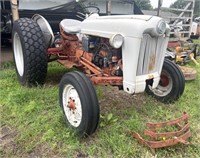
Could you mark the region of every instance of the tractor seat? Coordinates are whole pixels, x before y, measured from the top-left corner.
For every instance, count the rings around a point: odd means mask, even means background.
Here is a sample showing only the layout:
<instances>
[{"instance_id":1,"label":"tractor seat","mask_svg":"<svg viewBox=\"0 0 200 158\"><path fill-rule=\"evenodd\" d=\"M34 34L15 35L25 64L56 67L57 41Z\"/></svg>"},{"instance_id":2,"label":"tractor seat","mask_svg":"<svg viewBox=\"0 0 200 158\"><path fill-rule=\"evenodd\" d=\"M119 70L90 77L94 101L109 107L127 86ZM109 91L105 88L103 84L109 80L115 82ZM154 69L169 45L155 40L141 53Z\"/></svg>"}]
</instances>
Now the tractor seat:
<instances>
[{"instance_id":1,"label":"tractor seat","mask_svg":"<svg viewBox=\"0 0 200 158\"><path fill-rule=\"evenodd\" d=\"M76 20L72 19L65 19L61 21L60 24L60 25L64 31L64 32L68 33L73 34L79 33L81 29L81 21Z\"/></svg>"}]
</instances>

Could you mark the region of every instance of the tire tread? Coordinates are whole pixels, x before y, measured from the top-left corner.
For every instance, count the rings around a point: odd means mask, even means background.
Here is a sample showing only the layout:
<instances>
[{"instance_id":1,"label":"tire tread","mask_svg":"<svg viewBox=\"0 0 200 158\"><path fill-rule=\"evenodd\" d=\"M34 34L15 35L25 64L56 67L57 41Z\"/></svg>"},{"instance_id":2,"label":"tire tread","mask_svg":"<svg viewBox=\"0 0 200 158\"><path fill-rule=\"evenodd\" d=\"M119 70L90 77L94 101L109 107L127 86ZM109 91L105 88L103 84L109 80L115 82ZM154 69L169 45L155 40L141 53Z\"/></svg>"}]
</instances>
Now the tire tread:
<instances>
[{"instance_id":1,"label":"tire tread","mask_svg":"<svg viewBox=\"0 0 200 158\"><path fill-rule=\"evenodd\" d=\"M22 46L23 51L24 63L24 73L21 77L18 73L18 78L21 84L24 85L30 86L39 84L43 84L45 80L47 72L47 62L48 64L47 55L47 49L45 45L45 41L41 30L39 26L36 22L31 19L27 18L21 18L14 22L13 27L13 33L17 32L20 38ZM17 67L16 70L17 72Z\"/></svg>"}]
</instances>

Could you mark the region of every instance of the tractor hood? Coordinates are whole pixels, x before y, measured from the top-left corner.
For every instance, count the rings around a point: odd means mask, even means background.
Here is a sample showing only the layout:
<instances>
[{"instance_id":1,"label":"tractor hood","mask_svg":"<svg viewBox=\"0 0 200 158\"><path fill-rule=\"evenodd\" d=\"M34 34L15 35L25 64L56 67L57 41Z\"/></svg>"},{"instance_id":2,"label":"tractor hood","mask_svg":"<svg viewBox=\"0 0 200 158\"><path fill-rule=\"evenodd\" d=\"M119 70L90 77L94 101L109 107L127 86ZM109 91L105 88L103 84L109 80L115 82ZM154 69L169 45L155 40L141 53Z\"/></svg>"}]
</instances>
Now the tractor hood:
<instances>
[{"instance_id":1,"label":"tractor hood","mask_svg":"<svg viewBox=\"0 0 200 158\"><path fill-rule=\"evenodd\" d=\"M143 20L147 21L151 19L153 17L150 15L119 15L105 16L99 16L98 14L95 14L91 15L91 16L87 18L87 20L96 19L100 19L98 20L102 19L101 20L107 19L111 20L112 19L128 19L126 20L134 19Z\"/></svg>"},{"instance_id":2,"label":"tractor hood","mask_svg":"<svg viewBox=\"0 0 200 158\"><path fill-rule=\"evenodd\" d=\"M125 37L142 38L143 34L146 33L150 34L153 36L160 36L164 34L167 29L161 34L157 33L157 27L160 22L164 22L162 18L154 16L146 15L127 15L107 16L100 16L97 14L93 14L83 21L81 25L81 33L91 35L105 37L105 38L109 38L116 34L120 34Z\"/></svg>"}]
</instances>

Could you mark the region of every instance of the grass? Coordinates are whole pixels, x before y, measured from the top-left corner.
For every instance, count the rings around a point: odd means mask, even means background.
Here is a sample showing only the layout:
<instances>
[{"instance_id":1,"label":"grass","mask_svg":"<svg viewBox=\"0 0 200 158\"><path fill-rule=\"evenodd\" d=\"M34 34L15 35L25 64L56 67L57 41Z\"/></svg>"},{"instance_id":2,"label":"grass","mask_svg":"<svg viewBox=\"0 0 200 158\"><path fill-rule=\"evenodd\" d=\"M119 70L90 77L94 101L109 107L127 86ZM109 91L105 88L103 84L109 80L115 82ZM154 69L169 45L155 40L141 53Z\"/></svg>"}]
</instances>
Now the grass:
<instances>
[{"instance_id":1,"label":"grass","mask_svg":"<svg viewBox=\"0 0 200 158\"><path fill-rule=\"evenodd\" d=\"M150 152L149 148L141 145L131 135L132 130L138 132L142 135L145 127L145 123L150 121L155 122L165 121L179 117L185 112L189 112L189 119L191 132L190 145L184 145L181 144L170 147L158 149L156 153L157 157L184 158L197 158L200 154L200 68L191 62L187 65L197 70L198 74L195 80L187 82L183 96L178 101L173 104L166 105L157 101L153 98L144 93L131 96L123 92L111 87L105 87L97 86L96 90L100 101L101 115L100 125L95 134L85 139L80 139L74 135L72 131L65 125L64 119L58 101L58 86L61 76L68 71L57 63L49 63L48 78L44 86L29 88L23 87L17 82L13 61L2 65L0 73L0 83L1 87L0 91L1 137L2 141L0 153L0 157L90 157L141 157L146 158L153 157ZM199 56L198 63L200 61Z\"/></svg>"}]
</instances>

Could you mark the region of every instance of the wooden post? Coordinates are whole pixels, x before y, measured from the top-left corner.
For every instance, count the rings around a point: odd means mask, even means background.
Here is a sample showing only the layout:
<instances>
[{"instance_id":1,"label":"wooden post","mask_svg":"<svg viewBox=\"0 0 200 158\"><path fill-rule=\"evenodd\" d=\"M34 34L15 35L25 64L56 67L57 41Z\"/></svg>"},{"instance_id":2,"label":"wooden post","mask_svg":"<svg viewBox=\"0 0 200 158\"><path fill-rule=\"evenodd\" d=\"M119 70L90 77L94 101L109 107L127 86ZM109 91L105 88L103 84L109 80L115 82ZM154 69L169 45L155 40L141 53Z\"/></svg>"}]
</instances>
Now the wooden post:
<instances>
[{"instance_id":1,"label":"wooden post","mask_svg":"<svg viewBox=\"0 0 200 158\"><path fill-rule=\"evenodd\" d=\"M162 6L163 0L158 0L158 5L157 12L157 16L161 15L160 14L160 7Z\"/></svg>"},{"instance_id":2,"label":"wooden post","mask_svg":"<svg viewBox=\"0 0 200 158\"><path fill-rule=\"evenodd\" d=\"M107 0L107 14L110 15L111 15L111 0Z\"/></svg>"},{"instance_id":3,"label":"wooden post","mask_svg":"<svg viewBox=\"0 0 200 158\"><path fill-rule=\"evenodd\" d=\"M17 20L18 18L19 20L19 16L18 9L17 0L10 0L11 5L12 15L13 21Z\"/></svg>"},{"instance_id":4,"label":"wooden post","mask_svg":"<svg viewBox=\"0 0 200 158\"><path fill-rule=\"evenodd\" d=\"M188 36L190 36L187 38L190 38L192 27L193 20L194 10L195 4L195 0L192 0L192 2L191 6L192 6L191 10L191 14L190 15L191 19L189 21L190 27L189 28L189 32Z\"/></svg>"}]
</instances>

